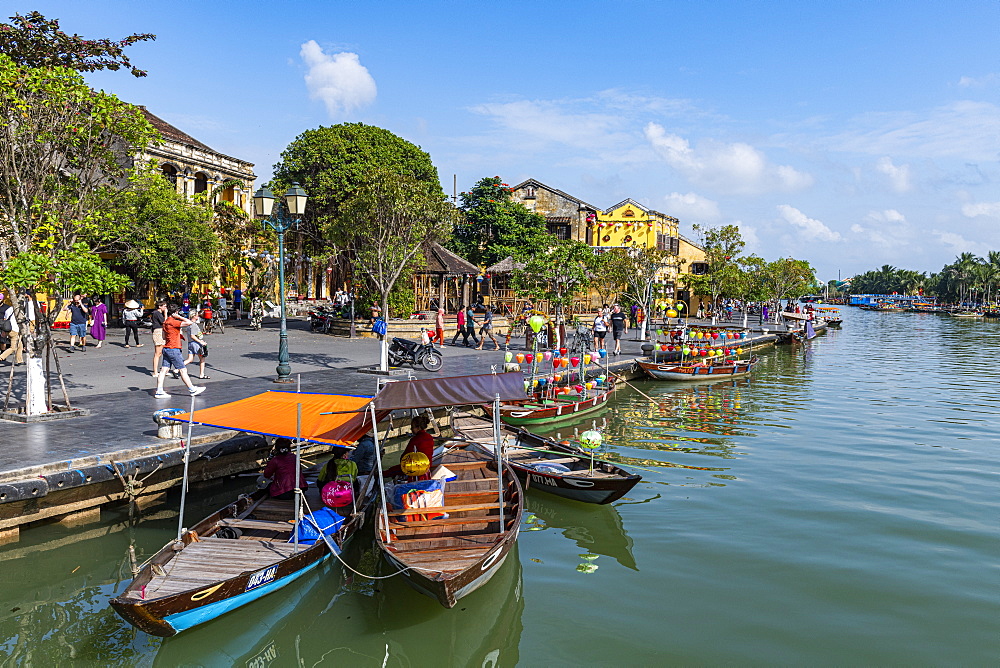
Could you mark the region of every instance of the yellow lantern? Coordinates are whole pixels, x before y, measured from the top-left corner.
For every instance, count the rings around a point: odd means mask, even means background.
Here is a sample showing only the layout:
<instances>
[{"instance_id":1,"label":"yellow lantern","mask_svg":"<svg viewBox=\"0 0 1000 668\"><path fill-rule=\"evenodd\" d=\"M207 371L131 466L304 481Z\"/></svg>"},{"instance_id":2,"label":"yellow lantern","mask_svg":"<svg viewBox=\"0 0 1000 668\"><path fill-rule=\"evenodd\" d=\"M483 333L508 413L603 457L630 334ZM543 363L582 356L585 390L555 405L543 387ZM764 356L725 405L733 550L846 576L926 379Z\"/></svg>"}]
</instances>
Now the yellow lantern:
<instances>
[{"instance_id":1,"label":"yellow lantern","mask_svg":"<svg viewBox=\"0 0 1000 668\"><path fill-rule=\"evenodd\" d=\"M584 360L584 364L590 364L591 360L591 356L589 353L585 353L583 357Z\"/></svg>"},{"instance_id":2,"label":"yellow lantern","mask_svg":"<svg viewBox=\"0 0 1000 668\"><path fill-rule=\"evenodd\" d=\"M431 463L428 457L423 452L411 452L404 455L400 461L400 468L405 475L412 477L422 476L429 471Z\"/></svg>"},{"instance_id":3,"label":"yellow lantern","mask_svg":"<svg viewBox=\"0 0 1000 668\"><path fill-rule=\"evenodd\" d=\"M678 313L677 311L673 309L669 309L666 313L667 317L672 318L678 317Z\"/></svg>"}]
</instances>

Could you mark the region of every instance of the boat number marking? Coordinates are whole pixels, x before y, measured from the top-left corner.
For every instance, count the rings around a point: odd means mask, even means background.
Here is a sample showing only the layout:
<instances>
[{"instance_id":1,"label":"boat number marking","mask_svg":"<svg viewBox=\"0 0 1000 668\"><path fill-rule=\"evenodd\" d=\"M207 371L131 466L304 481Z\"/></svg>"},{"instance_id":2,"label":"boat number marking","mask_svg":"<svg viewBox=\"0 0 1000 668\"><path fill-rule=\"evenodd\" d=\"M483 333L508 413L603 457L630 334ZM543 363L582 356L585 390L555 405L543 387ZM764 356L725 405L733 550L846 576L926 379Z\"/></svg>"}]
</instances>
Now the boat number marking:
<instances>
[{"instance_id":1,"label":"boat number marking","mask_svg":"<svg viewBox=\"0 0 1000 668\"><path fill-rule=\"evenodd\" d=\"M217 591L222 585L221 583L207 589L202 590L192 595L190 599L192 601L199 601L209 596Z\"/></svg>"},{"instance_id":2,"label":"boat number marking","mask_svg":"<svg viewBox=\"0 0 1000 668\"><path fill-rule=\"evenodd\" d=\"M264 668L276 660L278 656L278 652L273 640L268 645L254 656L246 661L247 668Z\"/></svg>"},{"instance_id":3,"label":"boat number marking","mask_svg":"<svg viewBox=\"0 0 1000 668\"><path fill-rule=\"evenodd\" d=\"M267 583L272 582L275 578L277 570L277 566L270 566L270 567L263 569L252 574L249 579L246 586L245 591L248 591Z\"/></svg>"},{"instance_id":4,"label":"boat number marking","mask_svg":"<svg viewBox=\"0 0 1000 668\"><path fill-rule=\"evenodd\" d=\"M551 486L558 486L556 481L553 479L538 475L532 473L530 476L532 482L546 485Z\"/></svg>"}]
</instances>

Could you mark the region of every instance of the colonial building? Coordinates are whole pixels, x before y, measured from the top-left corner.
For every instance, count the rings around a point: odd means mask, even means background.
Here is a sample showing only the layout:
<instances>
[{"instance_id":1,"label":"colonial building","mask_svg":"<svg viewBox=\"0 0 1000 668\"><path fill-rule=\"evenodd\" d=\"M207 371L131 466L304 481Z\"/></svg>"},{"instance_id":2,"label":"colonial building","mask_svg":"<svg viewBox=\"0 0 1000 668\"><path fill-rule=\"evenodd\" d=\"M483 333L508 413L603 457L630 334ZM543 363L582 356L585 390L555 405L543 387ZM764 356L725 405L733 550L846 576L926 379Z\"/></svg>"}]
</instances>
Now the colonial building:
<instances>
[{"instance_id":1,"label":"colonial building","mask_svg":"<svg viewBox=\"0 0 1000 668\"><path fill-rule=\"evenodd\" d=\"M592 245L591 229L590 222L595 220L598 212L597 208L560 190L553 188L534 179L529 179L514 187L512 194L512 199L521 203L527 208L545 217L549 231L559 239L571 239Z\"/></svg>"},{"instance_id":2,"label":"colonial building","mask_svg":"<svg viewBox=\"0 0 1000 668\"><path fill-rule=\"evenodd\" d=\"M175 186L178 192L188 197L207 191L211 191L228 181L239 181L243 186L227 186L220 194L221 200L230 202L252 215L252 196L255 177L252 163L220 153L148 111L145 107L140 106L148 121L159 131L163 138L162 143L149 147L138 159L149 162L155 160L158 167Z\"/></svg>"}]
</instances>

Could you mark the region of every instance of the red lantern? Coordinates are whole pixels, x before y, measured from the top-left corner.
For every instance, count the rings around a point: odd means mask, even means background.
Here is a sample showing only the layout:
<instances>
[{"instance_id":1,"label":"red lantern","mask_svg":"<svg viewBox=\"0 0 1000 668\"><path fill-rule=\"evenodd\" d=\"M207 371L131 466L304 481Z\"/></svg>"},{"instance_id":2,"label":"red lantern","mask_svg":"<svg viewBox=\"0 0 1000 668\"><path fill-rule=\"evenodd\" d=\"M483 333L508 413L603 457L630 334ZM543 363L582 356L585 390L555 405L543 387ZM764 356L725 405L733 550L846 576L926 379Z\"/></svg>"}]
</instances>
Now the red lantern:
<instances>
[{"instance_id":1,"label":"red lantern","mask_svg":"<svg viewBox=\"0 0 1000 668\"><path fill-rule=\"evenodd\" d=\"M568 351L568 349L564 347L559 349L559 353L562 355L566 355Z\"/></svg>"},{"instance_id":2,"label":"red lantern","mask_svg":"<svg viewBox=\"0 0 1000 668\"><path fill-rule=\"evenodd\" d=\"M570 360L571 364L574 368L578 366L581 358L573 356L575 357L570 358Z\"/></svg>"},{"instance_id":3,"label":"red lantern","mask_svg":"<svg viewBox=\"0 0 1000 668\"><path fill-rule=\"evenodd\" d=\"M707 349L703 349L700 351L700 355L703 357L707 356L708 352Z\"/></svg>"},{"instance_id":4,"label":"red lantern","mask_svg":"<svg viewBox=\"0 0 1000 668\"><path fill-rule=\"evenodd\" d=\"M532 363L533 359L534 359L534 355L530 353L526 353L528 354L525 354L525 359L529 364Z\"/></svg>"},{"instance_id":5,"label":"red lantern","mask_svg":"<svg viewBox=\"0 0 1000 668\"><path fill-rule=\"evenodd\" d=\"M668 347L666 344L661 344L661 350L663 351L667 351Z\"/></svg>"},{"instance_id":6,"label":"red lantern","mask_svg":"<svg viewBox=\"0 0 1000 668\"><path fill-rule=\"evenodd\" d=\"M553 368L559 368L561 364L560 358L556 357L552 357L552 364Z\"/></svg>"},{"instance_id":7,"label":"red lantern","mask_svg":"<svg viewBox=\"0 0 1000 668\"><path fill-rule=\"evenodd\" d=\"M711 336L712 336L713 339L717 339L719 338L719 334L716 332L712 332Z\"/></svg>"}]
</instances>

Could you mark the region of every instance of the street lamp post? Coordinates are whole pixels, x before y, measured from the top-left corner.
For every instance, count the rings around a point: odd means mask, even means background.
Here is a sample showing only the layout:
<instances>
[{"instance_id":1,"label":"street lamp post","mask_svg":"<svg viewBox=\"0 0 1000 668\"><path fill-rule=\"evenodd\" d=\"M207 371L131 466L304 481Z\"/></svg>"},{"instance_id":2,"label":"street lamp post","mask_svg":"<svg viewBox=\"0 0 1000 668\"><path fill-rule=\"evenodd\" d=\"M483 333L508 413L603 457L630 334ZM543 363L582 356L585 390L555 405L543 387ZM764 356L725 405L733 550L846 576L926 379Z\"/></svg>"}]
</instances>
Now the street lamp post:
<instances>
[{"instance_id":1,"label":"street lamp post","mask_svg":"<svg viewBox=\"0 0 1000 668\"><path fill-rule=\"evenodd\" d=\"M289 383L294 381L290 378L290 372L287 335L285 279L284 233L297 224L305 209L307 195L298 183L294 183L283 195L284 206L279 206L275 211L274 206L277 197L266 187L262 187L253 195L255 214L262 217L262 226L273 230L278 234L279 257L279 294L281 318L280 323L279 345L276 383Z\"/></svg>"}]
</instances>

